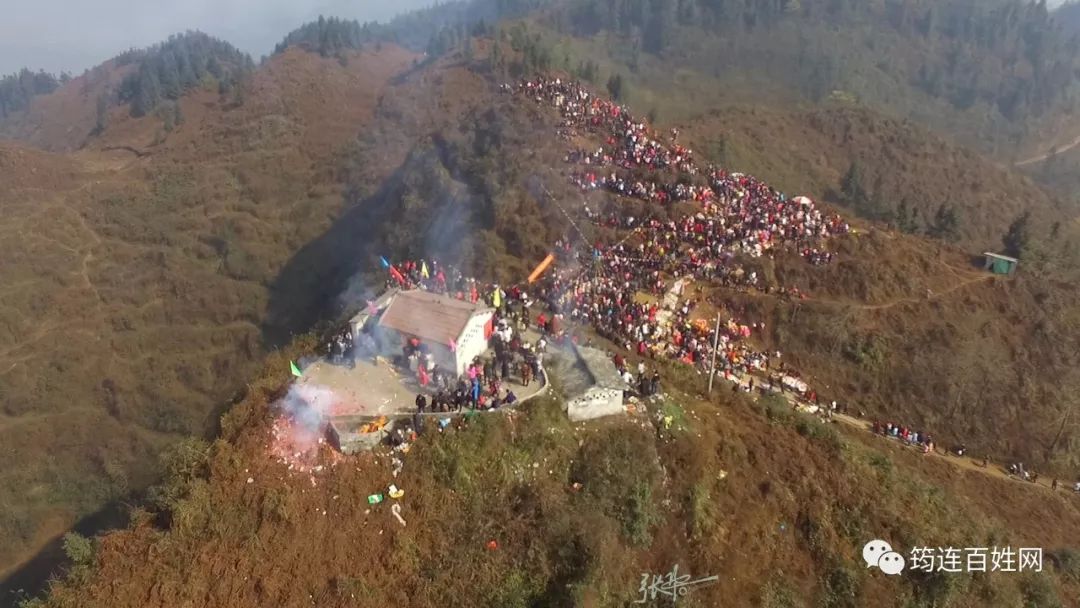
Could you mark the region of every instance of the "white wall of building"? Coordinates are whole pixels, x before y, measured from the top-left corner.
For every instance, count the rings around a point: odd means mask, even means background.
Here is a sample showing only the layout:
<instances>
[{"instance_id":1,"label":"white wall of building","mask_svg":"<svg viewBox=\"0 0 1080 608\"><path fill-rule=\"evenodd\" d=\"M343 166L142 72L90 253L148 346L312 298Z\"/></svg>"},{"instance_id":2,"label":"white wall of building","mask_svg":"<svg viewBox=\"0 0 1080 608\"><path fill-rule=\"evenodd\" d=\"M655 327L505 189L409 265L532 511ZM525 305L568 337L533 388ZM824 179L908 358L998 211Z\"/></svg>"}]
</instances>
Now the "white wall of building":
<instances>
[{"instance_id":1,"label":"white wall of building","mask_svg":"<svg viewBox=\"0 0 1080 608\"><path fill-rule=\"evenodd\" d=\"M488 343L485 337L485 326L491 319L494 312L489 310L477 313L470 319L458 340L456 346L456 371L458 375L462 375L473 359L487 350Z\"/></svg>"}]
</instances>

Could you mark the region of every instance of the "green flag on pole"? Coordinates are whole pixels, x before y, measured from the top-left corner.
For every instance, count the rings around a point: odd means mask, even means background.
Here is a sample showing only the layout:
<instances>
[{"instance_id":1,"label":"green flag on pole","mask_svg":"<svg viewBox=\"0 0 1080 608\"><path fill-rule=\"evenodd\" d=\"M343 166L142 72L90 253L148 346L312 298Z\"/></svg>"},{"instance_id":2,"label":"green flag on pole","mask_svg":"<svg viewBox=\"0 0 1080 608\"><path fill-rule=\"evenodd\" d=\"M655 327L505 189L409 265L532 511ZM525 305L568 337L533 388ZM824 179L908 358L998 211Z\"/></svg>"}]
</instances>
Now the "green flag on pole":
<instances>
[{"instance_id":1,"label":"green flag on pole","mask_svg":"<svg viewBox=\"0 0 1080 608\"><path fill-rule=\"evenodd\" d=\"M301 377L302 373L300 369L298 368L294 362L290 361L290 366L292 375L297 377Z\"/></svg>"}]
</instances>

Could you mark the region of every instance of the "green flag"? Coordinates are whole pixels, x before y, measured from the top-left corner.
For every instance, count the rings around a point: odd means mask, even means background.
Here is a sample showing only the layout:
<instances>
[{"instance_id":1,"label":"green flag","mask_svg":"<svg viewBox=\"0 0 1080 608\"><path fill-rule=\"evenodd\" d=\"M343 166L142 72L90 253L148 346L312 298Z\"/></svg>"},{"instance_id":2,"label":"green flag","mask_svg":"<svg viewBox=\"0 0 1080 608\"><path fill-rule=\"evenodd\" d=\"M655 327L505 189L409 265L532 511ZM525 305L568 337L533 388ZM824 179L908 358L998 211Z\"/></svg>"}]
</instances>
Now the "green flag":
<instances>
[{"instance_id":1,"label":"green flag","mask_svg":"<svg viewBox=\"0 0 1080 608\"><path fill-rule=\"evenodd\" d=\"M301 377L302 373L299 368L298 368L294 362L290 361L290 366L292 375L297 377Z\"/></svg>"}]
</instances>

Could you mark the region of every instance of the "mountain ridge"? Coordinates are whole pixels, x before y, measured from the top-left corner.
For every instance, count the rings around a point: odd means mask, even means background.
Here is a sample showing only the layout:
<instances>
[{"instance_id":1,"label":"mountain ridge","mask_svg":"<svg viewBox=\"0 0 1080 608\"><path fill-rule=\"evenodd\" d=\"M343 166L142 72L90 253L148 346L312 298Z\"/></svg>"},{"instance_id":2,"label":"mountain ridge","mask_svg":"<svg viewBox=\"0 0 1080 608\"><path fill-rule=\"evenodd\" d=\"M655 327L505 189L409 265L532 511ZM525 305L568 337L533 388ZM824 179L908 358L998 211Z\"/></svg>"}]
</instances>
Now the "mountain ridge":
<instances>
[{"instance_id":1,"label":"mountain ridge","mask_svg":"<svg viewBox=\"0 0 1080 608\"><path fill-rule=\"evenodd\" d=\"M497 87L515 72L536 73L540 46L500 28L493 39L471 38L427 59L386 42L326 58L294 47L254 71L239 105L211 88L188 91L178 101L185 120L166 132L163 119L117 110L108 127L69 159L16 147L0 154L18 180L0 203L43 237L11 232L20 260L43 256L37 273L78 295L61 313L95 313L100 305L123 305L104 315L108 346L70 341L70 361L81 352L112 353L114 365L140 363L125 376L68 388L72 402L89 392L95 398L80 428L110 430L141 416L151 417L125 431L173 437L219 426L212 408L252 375L267 345L281 345L346 311L337 297L357 272L372 274L377 254L419 255L435 218L453 218L463 257L478 273L508 282L521 278L566 227L567 212L554 207L535 185L541 183L572 210L584 199L566 180L565 145L549 136L556 119L548 109L509 106ZM872 222L856 222L861 236L839 248L836 265L809 269L800 258L760 264L771 288L797 286L810 296L804 302L721 291L710 296L770 328L761 339L785 351L846 402L865 403L871 414L903 416L946 438L1064 471L1075 464L1075 434L1055 453L1038 455L1050 426L1067 413L1055 397L1077 385L1059 374L1077 334L1068 300L1076 286L1039 273L948 292L953 283L976 273L967 251L928 238L895 234ZM733 129L724 150L709 149L724 116L755 121L755 113L732 109L683 130L708 159L754 174L794 180L801 162L821 198L841 189L847 161L894 139L913 138L900 155L870 155L864 166L880 174L900 163L926 182L919 209L934 210L933 190L952 180L961 188L990 164L895 120L842 108L790 115L764 110L759 124ZM247 531L265 528L287 539L286 523L324 497L295 498L292 490L259 485L251 498L207 481L243 485L236 462L255 465L268 404L281 386L285 355L311 352L311 339L267 358L268 370L224 424L230 445L214 447L212 473L186 476L171 518L191 507L193 529L176 526L192 553L176 552L150 564L172 573L195 554L222 561L198 544L207 528L205 493ZM800 526L797 588L825 593L840 579L859 580L882 598L897 589L844 570L853 545L828 520L841 517L816 498L846 489L843 477L827 479L828 489L795 484L799 474L824 474L834 456L827 433L754 417L743 429L735 412L707 432L739 436L743 451L759 454L771 431L795 442L789 458L811 453L811 461L784 476L813 507L804 512L780 496L770 513ZM989 185L952 196L972 218L990 202L996 216L1027 196L1051 214L1055 202L1024 181L1004 173ZM103 561L133 599L146 592L142 579L122 579L126 561L163 539L148 520L137 518L135 529L105 541ZM112 484L145 485L109 454L128 454L132 462L149 459L152 450L129 438L92 457L80 475ZM692 463L693 481L718 494L719 488L702 481L722 464L691 447L644 447ZM1017 398L986 414L987 425L963 426L978 388ZM357 588L353 573L327 580L316 571L303 574L316 589L344 605ZM581 541L607 557L621 553L616 524L592 513L606 539ZM963 353L956 367L917 366L920 344ZM964 244L991 243L1014 218L996 218L961 234ZM53 192L51 204L67 209L64 221L45 222L33 211L54 179L71 190ZM60 328L60 321L40 323L36 333L7 319L19 346ZM27 403L52 387L26 384L22 379L4 405ZM1001 379L973 358L984 354L988 365L1016 356L1025 366ZM379 469L366 468L344 486L354 493L382 481ZM41 318L43 296L10 300L26 319ZM431 480L409 479L430 492L420 512L434 515L440 486ZM153 393L189 384L182 409ZM298 599L291 590L276 586L241 597ZM743 501L771 493L742 478L737 495ZM881 526L887 518L865 501L848 506ZM843 465L851 475L887 468L858 459ZM762 411L737 400L711 403L756 417ZM937 513L930 493L917 488L908 498ZM659 560L691 548L675 542L649 559ZM726 591L749 594L754 580L748 574ZM48 369L71 374L67 356L47 361ZM514 432L495 424L466 441ZM201 313L207 326L170 336ZM964 386L945 385L949 373L968 370ZM497 601L508 601L492 576L483 580ZM448 540L423 533L436 557ZM665 370L665 382L695 384L675 370ZM454 531L460 541L487 532L465 526ZM538 424L553 423L550 405L536 409ZM999 182L1020 195L987 197ZM882 192L904 192L911 184L883 182ZM44 357L45 351L4 352L4 357ZM502 496L501 480L485 479L484 489ZM1005 445L993 445L996 430L1011 427ZM42 435L23 432L27 454ZM433 465L443 462L434 443L426 449ZM981 504L990 519L1017 521ZM963 540L985 539L996 521ZM723 467L740 466L739 454L727 454ZM526 577L521 562L498 564ZM665 530L677 539L681 522L669 521ZM650 213L642 204L621 201L635 213ZM160 387L131 383L144 373ZM996 484L993 491L1014 498L1020 493ZM874 485L857 485L857 496L869 497ZM930 478L949 485L951 475L937 471ZM388 561L406 557L395 550L379 554ZM1017 599L1022 592L1006 585L1000 592ZM156 323L166 330L133 337ZM347 521L360 522L360 510L351 509ZM705 558L694 569L722 565ZM928 289L947 296L922 300ZM217 589L220 603L237 599ZM257 524L241 511L262 513ZM434 600L448 596L417 588ZM698 404L689 388L680 398ZM388 580L373 569L362 576ZM641 447L629 433L619 440ZM141 290L144 279L160 289ZM927 396L940 391L944 405ZM796 183L790 193L810 192ZM165 403L145 412L144 403Z\"/></svg>"}]
</instances>

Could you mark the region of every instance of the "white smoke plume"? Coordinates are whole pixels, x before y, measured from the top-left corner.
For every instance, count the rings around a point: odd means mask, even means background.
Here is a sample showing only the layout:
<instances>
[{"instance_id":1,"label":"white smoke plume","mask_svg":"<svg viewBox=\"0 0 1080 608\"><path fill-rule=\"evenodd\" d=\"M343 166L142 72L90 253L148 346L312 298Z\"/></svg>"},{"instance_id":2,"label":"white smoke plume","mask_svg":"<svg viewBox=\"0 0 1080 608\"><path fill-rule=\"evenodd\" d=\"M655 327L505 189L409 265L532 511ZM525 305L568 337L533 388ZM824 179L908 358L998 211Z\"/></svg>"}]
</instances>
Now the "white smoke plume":
<instances>
[{"instance_id":1,"label":"white smoke plume","mask_svg":"<svg viewBox=\"0 0 1080 608\"><path fill-rule=\"evenodd\" d=\"M304 429L313 432L319 432L325 425L328 417L333 411L333 407L341 399L330 389L323 386L303 384L293 384L280 403L281 410Z\"/></svg>"},{"instance_id":2,"label":"white smoke plume","mask_svg":"<svg viewBox=\"0 0 1080 608\"><path fill-rule=\"evenodd\" d=\"M323 467L320 458L321 448L326 445L326 432L328 419L337 404L341 401L337 394L327 387L315 385L293 384L286 395L277 403L281 413L273 422L270 450L272 456L284 464L291 470L308 473L321 471Z\"/></svg>"}]
</instances>

